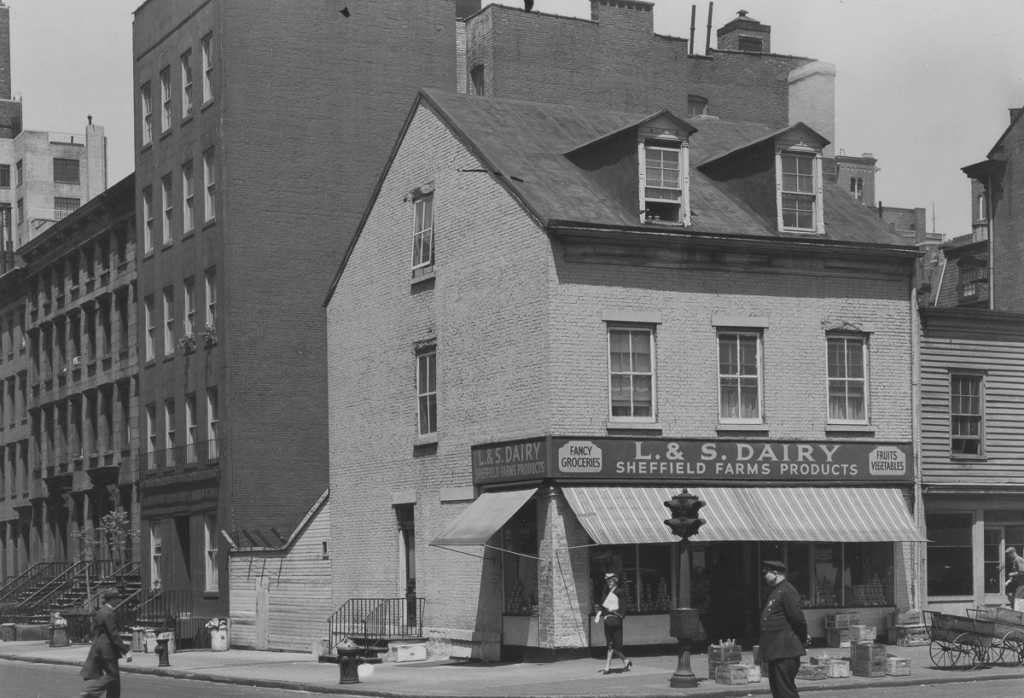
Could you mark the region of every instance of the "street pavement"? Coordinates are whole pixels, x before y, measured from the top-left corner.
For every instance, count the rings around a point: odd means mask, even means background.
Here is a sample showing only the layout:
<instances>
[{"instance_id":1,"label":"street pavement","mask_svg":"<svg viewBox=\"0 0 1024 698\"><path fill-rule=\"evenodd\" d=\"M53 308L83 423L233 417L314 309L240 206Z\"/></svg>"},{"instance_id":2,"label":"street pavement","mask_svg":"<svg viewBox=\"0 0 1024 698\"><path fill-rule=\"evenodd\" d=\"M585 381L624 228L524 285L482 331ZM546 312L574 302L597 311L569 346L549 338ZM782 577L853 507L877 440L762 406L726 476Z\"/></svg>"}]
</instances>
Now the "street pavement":
<instances>
[{"instance_id":1,"label":"street pavement","mask_svg":"<svg viewBox=\"0 0 1024 698\"><path fill-rule=\"evenodd\" d=\"M159 667L155 654L135 653L133 664L120 664L128 682L133 674L199 679L212 682L323 693L392 697L437 696L496 698L504 696L567 698L578 696L719 697L769 694L768 681L737 686L721 685L707 679L707 655L693 655L691 668L701 681L697 688L670 688L669 681L678 661L673 655L634 656L632 671L601 675L602 659L575 659L552 662L489 663L456 661L386 662L365 667L360 683L339 685L339 666L320 662L310 653L280 652L232 649L226 651L192 650L170 654L170 667ZM956 682L1024 679L1024 666L999 665L980 669L935 669L928 656L928 647L889 647L889 653L910 659L910 676L870 678L857 677L817 680L797 680L801 692L861 689L865 691L889 687L947 684L949 688ZM53 648L40 641L0 642L0 659L80 666L88 650L87 644ZM810 650L810 654L842 655L849 650L827 648ZM974 684L971 694L984 692L983 685Z\"/></svg>"}]
</instances>

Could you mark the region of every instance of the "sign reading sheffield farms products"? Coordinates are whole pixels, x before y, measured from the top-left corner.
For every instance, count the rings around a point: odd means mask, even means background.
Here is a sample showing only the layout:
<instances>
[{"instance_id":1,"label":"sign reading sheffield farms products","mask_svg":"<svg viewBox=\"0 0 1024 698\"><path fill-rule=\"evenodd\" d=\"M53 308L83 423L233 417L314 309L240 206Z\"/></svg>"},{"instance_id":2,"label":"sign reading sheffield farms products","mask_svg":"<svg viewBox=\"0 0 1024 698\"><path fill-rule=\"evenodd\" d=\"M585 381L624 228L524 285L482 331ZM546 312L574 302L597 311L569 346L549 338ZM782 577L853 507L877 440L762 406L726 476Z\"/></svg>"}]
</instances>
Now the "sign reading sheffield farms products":
<instances>
[{"instance_id":1,"label":"sign reading sheffield farms products","mask_svg":"<svg viewBox=\"0 0 1024 698\"><path fill-rule=\"evenodd\" d=\"M910 444L902 443L784 441L715 441L676 439L542 437L512 442L472 446L472 464L475 484L485 484L554 478L563 480L586 479L625 482L664 481L684 483L690 481L749 481L764 480L786 482L908 482L912 480Z\"/></svg>"}]
</instances>

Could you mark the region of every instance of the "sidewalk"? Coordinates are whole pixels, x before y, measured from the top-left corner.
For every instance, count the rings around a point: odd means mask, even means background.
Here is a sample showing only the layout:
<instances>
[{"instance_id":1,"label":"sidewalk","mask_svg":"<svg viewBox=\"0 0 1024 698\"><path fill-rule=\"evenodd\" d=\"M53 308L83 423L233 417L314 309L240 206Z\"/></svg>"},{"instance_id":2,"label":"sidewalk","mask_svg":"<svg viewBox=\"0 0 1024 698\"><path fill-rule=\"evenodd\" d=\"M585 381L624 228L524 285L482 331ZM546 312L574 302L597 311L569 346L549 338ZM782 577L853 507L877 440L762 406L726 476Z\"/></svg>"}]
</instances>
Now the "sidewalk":
<instances>
[{"instance_id":1,"label":"sidewalk","mask_svg":"<svg viewBox=\"0 0 1024 698\"><path fill-rule=\"evenodd\" d=\"M695 689L671 689L668 682L678 663L675 656L634 656L632 671L604 676L598 673L604 662L592 658L543 663L414 662L378 664L360 683L339 685L338 665L317 662L310 653L278 652L235 649L221 652L205 650L183 651L170 655L170 667L158 667L156 654L135 653L133 664L120 664L125 674L142 673L264 687L302 690L318 693L397 697L429 696L480 697L524 696L569 698L577 696L719 697L769 694L767 678L756 684L729 686L707 681L707 655L694 655L691 665L701 684ZM889 647L889 653L910 658L912 674L900 677L868 678L856 677L797 682L802 692L826 689L915 685L1024 677L1024 666L997 666L974 670L936 670L929 659L928 647ZM0 659L81 666L88 650L87 644L53 648L40 641L0 642ZM841 655L848 651L831 648L810 650L811 654Z\"/></svg>"}]
</instances>

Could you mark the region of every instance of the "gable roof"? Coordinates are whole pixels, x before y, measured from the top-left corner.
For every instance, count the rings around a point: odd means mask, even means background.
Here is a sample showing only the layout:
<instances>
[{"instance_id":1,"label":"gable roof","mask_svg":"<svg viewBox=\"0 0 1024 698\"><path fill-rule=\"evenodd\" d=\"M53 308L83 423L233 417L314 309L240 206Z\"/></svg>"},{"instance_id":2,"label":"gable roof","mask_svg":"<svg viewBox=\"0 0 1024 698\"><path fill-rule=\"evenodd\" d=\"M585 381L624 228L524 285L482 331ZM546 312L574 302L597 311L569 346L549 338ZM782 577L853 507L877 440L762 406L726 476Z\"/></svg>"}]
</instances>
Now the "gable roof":
<instances>
[{"instance_id":1,"label":"gable roof","mask_svg":"<svg viewBox=\"0 0 1024 698\"><path fill-rule=\"evenodd\" d=\"M704 163L746 150L771 139L796 133L820 146L829 142L802 122L781 130L762 124L702 118L686 121L665 110L652 115L601 110L585 107L463 95L426 88L419 93L375 190L374 200L415 113L423 107L432 110L538 224L546 229L565 224L652 231L672 235L702 235L788 239L808 243L858 243L910 250L903 239L878 218L874 210L860 204L834 182L824 182L824 234L779 233L776 216L766 216L695 166L689 171L692 224L688 227L641 223L636 209L624 206L597 178L573 162L568 155L598 146L604 141L637 128L655 118L670 118L687 130L691 162ZM324 305L329 302L374 201L370 202L328 292Z\"/></svg>"}]
</instances>

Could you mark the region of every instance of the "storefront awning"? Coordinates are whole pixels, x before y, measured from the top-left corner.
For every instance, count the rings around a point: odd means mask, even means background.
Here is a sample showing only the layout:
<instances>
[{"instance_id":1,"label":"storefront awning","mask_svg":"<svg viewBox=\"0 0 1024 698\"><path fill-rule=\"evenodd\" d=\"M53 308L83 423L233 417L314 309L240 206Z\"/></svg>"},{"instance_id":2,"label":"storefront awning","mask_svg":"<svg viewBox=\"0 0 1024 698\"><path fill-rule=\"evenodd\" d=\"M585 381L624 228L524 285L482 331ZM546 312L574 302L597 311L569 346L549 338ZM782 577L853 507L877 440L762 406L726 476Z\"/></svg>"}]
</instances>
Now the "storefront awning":
<instances>
[{"instance_id":1,"label":"storefront awning","mask_svg":"<svg viewBox=\"0 0 1024 698\"><path fill-rule=\"evenodd\" d=\"M530 488L521 490L483 493L464 510L446 531L432 541L431 546L472 546L483 545L533 496L537 488Z\"/></svg>"},{"instance_id":2,"label":"storefront awning","mask_svg":"<svg viewBox=\"0 0 1024 698\"><path fill-rule=\"evenodd\" d=\"M740 488L687 487L707 503L699 515L707 521L692 542L732 541L904 542L925 541L917 529L898 488L841 488L784 487ZM659 543L679 541L663 522L670 514L664 503L682 488L568 487L563 489L567 501L594 542L600 544Z\"/></svg>"}]
</instances>

